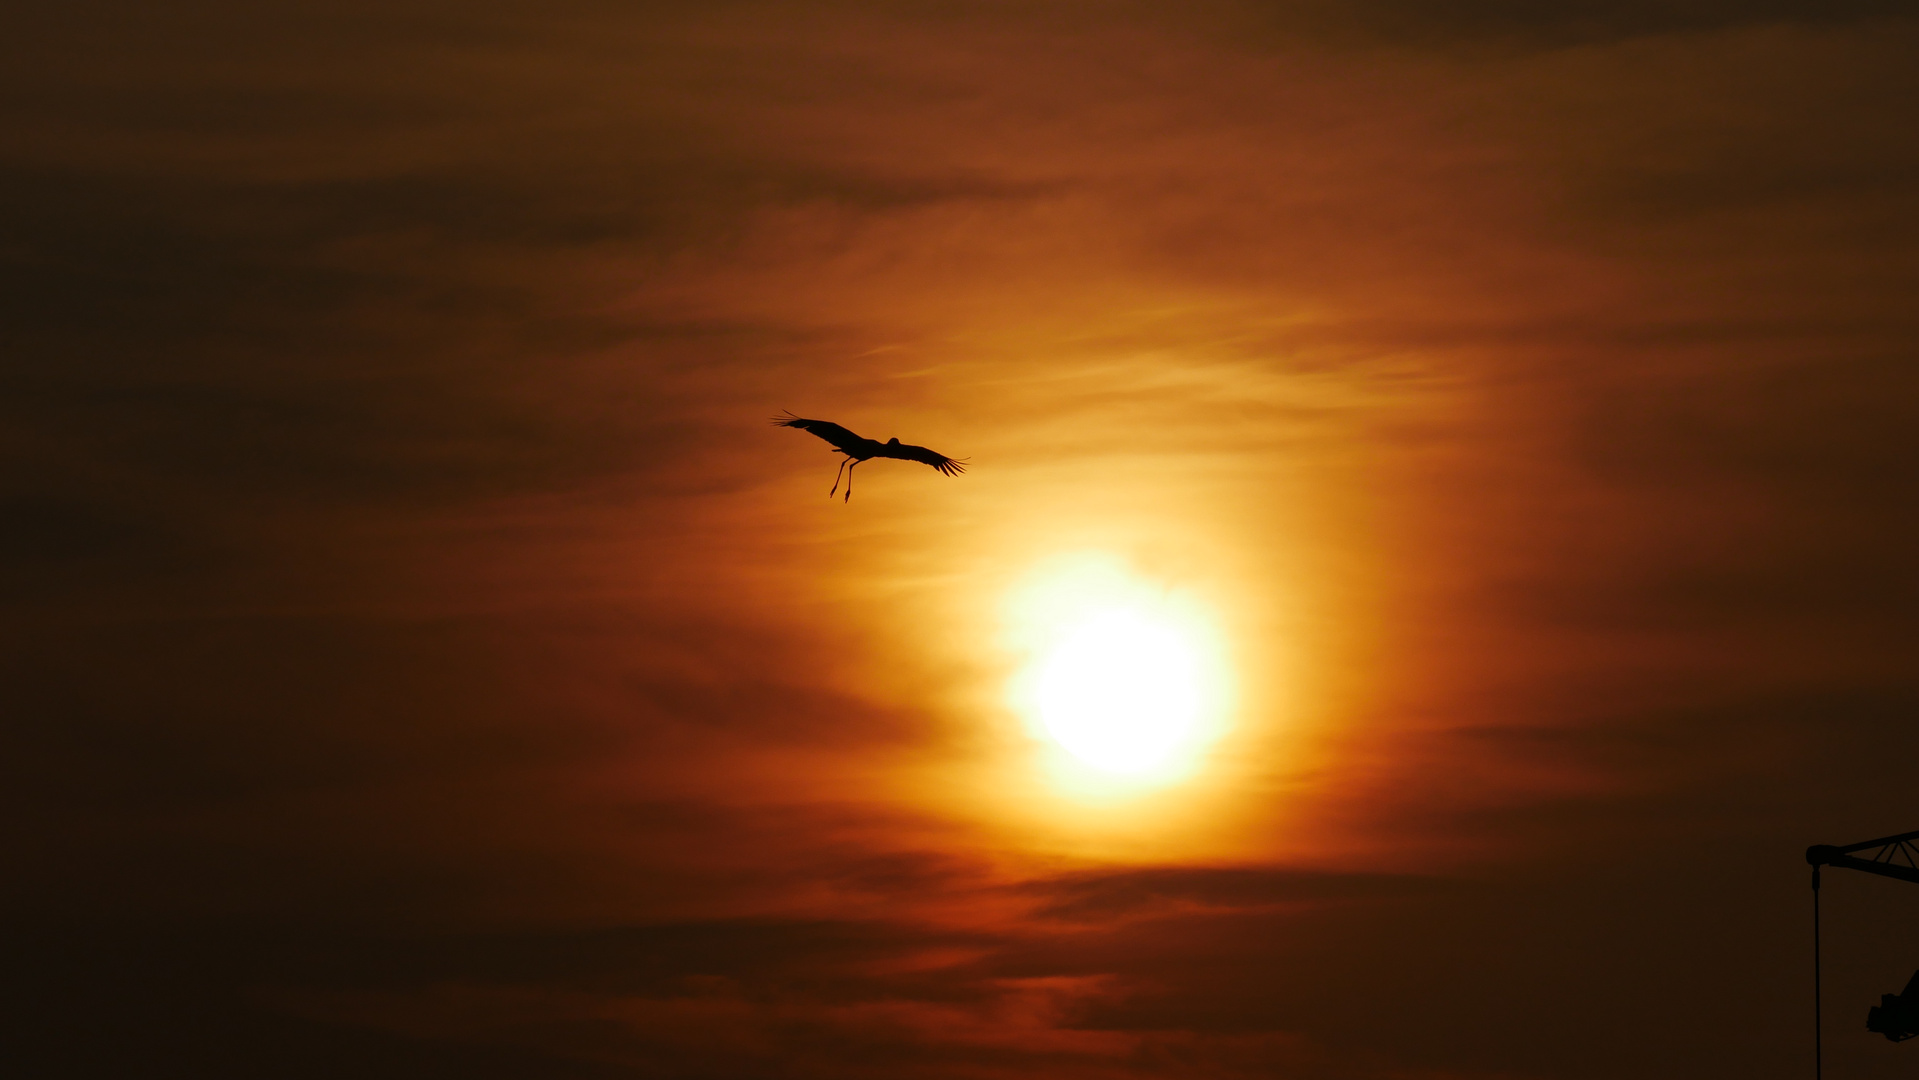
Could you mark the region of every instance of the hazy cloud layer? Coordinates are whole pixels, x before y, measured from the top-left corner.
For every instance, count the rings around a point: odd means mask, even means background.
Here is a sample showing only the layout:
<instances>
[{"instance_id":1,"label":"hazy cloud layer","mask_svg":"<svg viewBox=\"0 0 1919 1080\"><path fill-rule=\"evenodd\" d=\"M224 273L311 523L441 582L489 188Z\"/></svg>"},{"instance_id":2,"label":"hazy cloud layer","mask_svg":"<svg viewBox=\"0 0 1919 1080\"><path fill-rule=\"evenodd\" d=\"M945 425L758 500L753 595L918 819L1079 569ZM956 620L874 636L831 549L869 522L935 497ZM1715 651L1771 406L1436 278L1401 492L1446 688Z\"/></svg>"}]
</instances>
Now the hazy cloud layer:
<instances>
[{"instance_id":1,"label":"hazy cloud layer","mask_svg":"<svg viewBox=\"0 0 1919 1080\"><path fill-rule=\"evenodd\" d=\"M0 576L8 997L28 1075L607 1077L1787 1077L1807 1064L1804 845L1916 828L1901 768L1913 744L1915 328L1917 25L1895 4L925 4L499 4L65 5L21 16L0 54ZM1046 557L1095 546L1220 603L1244 684L1242 725L1199 783L1138 807L1075 811L1034 778L1029 742L1001 703L996 598ZM1851 1076L1896 1076L1911 1063L1856 1032L1858 1010L1904 983L1919 949L1898 883L1828 878L1831 1064ZM824 444L763 422L787 407L972 459L958 481L875 463L852 503L828 502Z\"/></svg>"}]
</instances>

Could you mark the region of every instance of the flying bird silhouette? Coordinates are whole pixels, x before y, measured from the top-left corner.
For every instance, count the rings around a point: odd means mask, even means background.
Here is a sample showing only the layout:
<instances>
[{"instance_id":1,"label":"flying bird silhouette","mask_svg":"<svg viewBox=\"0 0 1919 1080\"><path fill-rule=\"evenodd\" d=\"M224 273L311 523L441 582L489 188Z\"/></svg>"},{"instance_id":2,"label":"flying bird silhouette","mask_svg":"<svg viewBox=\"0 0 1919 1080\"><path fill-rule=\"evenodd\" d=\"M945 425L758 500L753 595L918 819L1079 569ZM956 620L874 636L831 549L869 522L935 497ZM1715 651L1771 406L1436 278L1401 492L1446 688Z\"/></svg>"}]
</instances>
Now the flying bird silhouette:
<instances>
[{"instance_id":1,"label":"flying bird silhouette","mask_svg":"<svg viewBox=\"0 0 1919 1080\"><path fill-rule=\"evenodd\" d=\"M895 437L883 443L860 436L838 424L827 421L797 417L788 411L784 416L772 418L773 424L807 431L825 440L844 456L840 464L848 488L844 501L850 501L852 469L868 459L879 457L921 462L929 465L945 475L956 475L964 471L963 463L922 446L903 444ZM838 473L828 498L836 493L840 482Z\"/></svg>"}]
</instances>

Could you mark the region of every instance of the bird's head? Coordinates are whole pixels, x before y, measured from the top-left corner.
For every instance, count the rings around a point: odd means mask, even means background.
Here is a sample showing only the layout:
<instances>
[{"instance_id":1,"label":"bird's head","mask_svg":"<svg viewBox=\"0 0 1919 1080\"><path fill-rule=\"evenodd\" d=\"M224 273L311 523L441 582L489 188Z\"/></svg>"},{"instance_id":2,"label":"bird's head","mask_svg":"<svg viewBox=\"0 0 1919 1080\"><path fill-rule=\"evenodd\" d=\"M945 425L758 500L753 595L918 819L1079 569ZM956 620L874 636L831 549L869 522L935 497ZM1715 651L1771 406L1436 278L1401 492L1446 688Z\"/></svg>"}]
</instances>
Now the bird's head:
<instances>
[{"instance_id":1,"label":"bird's head","mask_svg":"<svg viewBox=\"0 0 1919 1080\"><path fill-rule=\"evenodd\" d=\"M899 441L897 437L893 437L888 440L887 446L896 446L900 445Z\"/></svg>"}]
</instances>

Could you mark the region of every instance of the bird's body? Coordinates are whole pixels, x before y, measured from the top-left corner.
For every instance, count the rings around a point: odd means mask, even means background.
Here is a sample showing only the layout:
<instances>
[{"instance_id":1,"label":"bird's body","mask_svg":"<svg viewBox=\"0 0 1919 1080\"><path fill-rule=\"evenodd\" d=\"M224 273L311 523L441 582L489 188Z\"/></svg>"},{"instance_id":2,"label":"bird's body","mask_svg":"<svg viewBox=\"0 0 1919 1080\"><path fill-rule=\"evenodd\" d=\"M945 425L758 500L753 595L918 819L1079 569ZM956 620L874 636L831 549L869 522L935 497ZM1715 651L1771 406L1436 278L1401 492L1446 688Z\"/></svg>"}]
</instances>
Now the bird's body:
<instances>
[{"instance_id":1,"label":"bird's body","mask_svg":"<svg viewBox=\"0 0 1919 1080\"><path fill-rule=\"evenodd\" d=\"M876 457L915 461L930 465L944 475L956 475L965 470L962 462L917 445L903 444L895 437L884 443L863 437L836 423L788 415L772 418L775 425L805 430L825 440L844 456L841 462L848 488L845 499L850 500L851 488L851 469L860 463ZM835 486L829 492L829 498L838 490L839 478L836 474Z\"/></svg>"}]
</instances>

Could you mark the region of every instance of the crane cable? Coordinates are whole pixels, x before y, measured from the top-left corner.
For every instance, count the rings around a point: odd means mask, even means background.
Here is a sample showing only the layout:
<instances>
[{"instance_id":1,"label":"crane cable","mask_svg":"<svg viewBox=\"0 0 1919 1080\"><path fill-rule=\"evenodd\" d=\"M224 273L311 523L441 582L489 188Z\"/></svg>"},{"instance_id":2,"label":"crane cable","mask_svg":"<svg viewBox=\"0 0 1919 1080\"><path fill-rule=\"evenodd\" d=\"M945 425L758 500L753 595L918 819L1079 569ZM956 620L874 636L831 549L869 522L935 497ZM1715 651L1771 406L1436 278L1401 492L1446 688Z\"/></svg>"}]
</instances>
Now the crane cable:
<instances>
[{"instance_id":1,"label":"crane cable","mask_svg":"<svg viewBox=\"0 0 1919 1080\"><path fill-rule=\"evenodd\" d=\"M1815 864L1812 869L1814 967L1815 985L1814 1003L1815 1007L1815 1080L1822 1080L1822 1048L1819 901L1820 877L1819 865Z\"/></svg>"}]
</instances>

